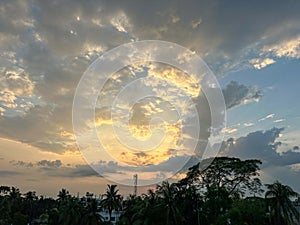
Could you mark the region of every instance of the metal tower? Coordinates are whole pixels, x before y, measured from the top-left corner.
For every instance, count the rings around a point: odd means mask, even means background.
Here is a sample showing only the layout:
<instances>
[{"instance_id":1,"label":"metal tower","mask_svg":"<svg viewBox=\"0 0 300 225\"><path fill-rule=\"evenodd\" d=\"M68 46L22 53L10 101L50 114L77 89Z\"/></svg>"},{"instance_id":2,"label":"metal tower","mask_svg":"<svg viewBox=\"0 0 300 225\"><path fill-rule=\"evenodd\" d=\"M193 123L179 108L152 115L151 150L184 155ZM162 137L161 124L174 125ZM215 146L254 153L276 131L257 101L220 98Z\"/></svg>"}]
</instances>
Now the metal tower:
<instances>
[{"instance_id":1,"label":"metal tower","mask_svg":"<svg viewBox=\"0 0 300 225\"><path fill-rule=\"evenodd\" d=\"M137 196L137 185L138 175L136 174L133 175L134 183L134 196Z\"/></svg>"}]
</instances>

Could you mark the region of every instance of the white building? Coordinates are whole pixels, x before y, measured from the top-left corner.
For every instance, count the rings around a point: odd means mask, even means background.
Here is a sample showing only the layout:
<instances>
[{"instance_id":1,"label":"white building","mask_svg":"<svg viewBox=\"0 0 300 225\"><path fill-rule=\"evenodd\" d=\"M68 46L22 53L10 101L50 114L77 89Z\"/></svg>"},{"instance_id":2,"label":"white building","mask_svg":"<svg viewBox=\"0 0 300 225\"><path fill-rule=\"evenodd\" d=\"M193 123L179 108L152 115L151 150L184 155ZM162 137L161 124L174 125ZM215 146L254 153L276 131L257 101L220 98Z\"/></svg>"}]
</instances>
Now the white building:
<instances>
[{"instance_id":1,"label":"white building","mask_svg":"<svg viewBox=\"0 0 300 225\"><path fill-rule=\"evenodd\" d=\"M113 224L114 225L118 222L120 217L122 213L122 211L117 211L113 210L111 216L111 221ZM103 211L99 212L99 213L104 220L105 221L109 221L109 213L106 209L106 211Z\"/></svg>"}]
</instances>

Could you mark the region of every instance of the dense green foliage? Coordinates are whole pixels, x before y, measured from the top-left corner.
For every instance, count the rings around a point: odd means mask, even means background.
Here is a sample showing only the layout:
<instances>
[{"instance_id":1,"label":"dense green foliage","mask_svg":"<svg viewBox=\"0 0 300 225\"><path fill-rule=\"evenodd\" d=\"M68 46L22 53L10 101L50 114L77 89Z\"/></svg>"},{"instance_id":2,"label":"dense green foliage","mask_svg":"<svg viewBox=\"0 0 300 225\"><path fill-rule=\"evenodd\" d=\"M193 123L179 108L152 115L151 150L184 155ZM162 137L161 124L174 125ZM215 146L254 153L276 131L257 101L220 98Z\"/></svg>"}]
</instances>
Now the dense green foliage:
<instances>
[{"instance_id":1,"label":"dense green foliage","mask_svg":"<svg viewBox=\"0 0 300 225\"><path fill-rule=\"evenodd\" d=\"M176 182L170 183L166 181L157 186L155 190L150 190L145 194L138 196L130 195L126 200L122 200L116 185L108 185L102 201L98 201L94 198L79 199L71 196L67 190L63 189L59 192L56 200L51 198L37 197L35 192L28 192L22 195L16 187L0 186L0 225L25 225L29 224L52 225L87 225L112 224L108 222L104 223L98 211L105 210L109 213L109 220L114 209L124 211L118 223L120 225L195 225L265 225L291 225L299 221L299 215L290 198L299 196L291 188L278 182L266 185L265 199L262 196L262 185L259 179L259 160L242 160L235 158L220 157L212 161L203 162L192 167L188 171L185 178Z\"/></svg>"},{"instance_id":2,"label":"dense green foliage","mask_svg":"<svg viewBox=\"0 0 300 225\"><path fill-rule=\"evenodd\" d=\"M25 225L29 224L50 225L94 225L111 224L109 223L105 223L98 212L106 209L105 207L101 208L99 203L94 198L84 199L85 198L80 199L71 196L67 190L63 189L60 191L56 200L51 198L37 197L34 192L28 192L22 195L18 189L14 187L0 186L0 225Z\"/></svg>"}]
</instances>

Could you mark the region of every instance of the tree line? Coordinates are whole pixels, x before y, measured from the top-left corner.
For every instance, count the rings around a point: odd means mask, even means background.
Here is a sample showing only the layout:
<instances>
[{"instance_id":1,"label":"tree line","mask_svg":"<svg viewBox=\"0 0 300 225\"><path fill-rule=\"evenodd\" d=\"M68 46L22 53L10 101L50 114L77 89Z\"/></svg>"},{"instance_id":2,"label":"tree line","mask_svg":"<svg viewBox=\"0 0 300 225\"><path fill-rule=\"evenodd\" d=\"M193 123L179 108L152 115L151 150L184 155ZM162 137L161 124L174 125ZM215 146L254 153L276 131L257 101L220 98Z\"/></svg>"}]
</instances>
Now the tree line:
<instances>
[{"instance_id":1,"label":"tree line","mask_svg":"<svg viewBox=\"0 0 300 225\"><path fill-rule=\"evenodd\" d=\"M110 220L106 222L99 212L106 210L111 221L113 210L123 212L117 224L122 225L206 225L291 225L299 224L299 214L295 206L300 199L298 195L292 188L277 181L272 184L262 185L259 175L259 168L261 161L253 159L249 160L242 160L237 158L219 157L211 161L204 161L190 168L183 179L172 183L165 181L158 185L155 189L151 189L146 193L139 196L131 195L124 199L119 193L117 185L108 185L101 201L94 198L81 199L70 195L66 189L62 189L58 194L57 199L41 197L37 197L35 192L30 191L22 195L16 187L0 186L0 225L25 225L29 224L52 225L92 225L111 224Z\"/></svg>"}]
</instances>

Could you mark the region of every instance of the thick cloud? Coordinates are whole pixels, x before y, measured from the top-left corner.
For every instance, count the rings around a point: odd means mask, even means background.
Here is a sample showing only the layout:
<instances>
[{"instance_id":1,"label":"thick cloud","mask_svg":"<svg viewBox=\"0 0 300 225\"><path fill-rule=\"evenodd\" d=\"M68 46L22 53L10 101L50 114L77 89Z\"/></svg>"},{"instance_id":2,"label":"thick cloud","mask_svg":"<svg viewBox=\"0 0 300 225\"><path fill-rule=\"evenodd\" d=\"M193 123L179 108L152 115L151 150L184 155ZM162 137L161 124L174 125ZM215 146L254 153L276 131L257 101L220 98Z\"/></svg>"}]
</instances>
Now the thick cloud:
<instances>
[{"instance_id":1,"label":"thick cloud","mask_svg":"<svg viewBox=\"0 0 300 225\"><path fill-rule=\"evenodd\" d=\"M2 136L24 142L42 149L59 153L65 152L64 151L74 147L74 141L72 135L64 135L63 131L70 131L71 124L64 126L65 122L64 119L55 113L57 109L53 108L49 106L41 106L37 105L30 109L26 115L17 116L11 117L4 117L0 118L0 132ZM60 114L61 116L65 116L64 114ZM61 128L63 125L64 129Z\"/></svg>"},{"instance_id":2,"label":"thick cloud","mask_svg":"<svg viewBox=\"0 0 300 225\"><path fill-rule=\"evenodd\" d=\"M26 162L21 160L17 161L14 160L10 161L10 164L15 165L13 166L27 167L27 168L38 167L57 168L63 166L61 160L52 160L54 161L47 160L43 159L45 160L41 160L35 163L31 162Z\"/></svg>"},{"instance_id":3,"label":"thick cloud","mask_svg":"<svg viewBox=\"0 0 300 225\"><path fill-rule=\"evenodd\" d=\"M64 165L61 160L44 160L46 159L36 162L14 161L10 161L10 164L17 167L23 167L34 170L37 169L38 172L49 176L66 177L81 177L98 176L98 174L88 165L83 164L71 165ZM9 175L11 171L2 171L3 174L5 174ZM111 172L115 172L116 171L115 167ZM112 166L111 165L110 162L108 165ZM11 173L12 175L15 173ZM1 175L1 170L0 173Z\"/></svg>"},{"instance_id":4,"label":"thick cloud","mask_svg":"<svg viewBox=\"0 0 300 225\"><path fill-rule=\"evenodd\" d=\"M40 172L45 173L45 175L49 176L58 177L69 177L74 178L79 177L83 177L100 176L88 165L76 165L72 167L70 166L65 166L57 168L49 167L43 167L39 169Z\"/></svg>"},{"instance_id":5,"label":"thick cloud","mask_svg":"<svg viewBox=\"0 0 300 225\"><path fill-rule=\"evenodd\" d=\"M250 133L246 136L235 139L231 138L224 142L222 146L221 153L230 156L239 157L243 159L247 159L251 158L256 159L262 159L264 167L277 166L289 166L295 164L300 163L300 153L295 151L297 148L290 149L282 153L278 153L278 148L283 144L277 140L284 128L273 128L266 131L258 131Z\"/></svg>"},{"instance_id":6,"label":"thick cloud","mask_svg":"<svg viewBox=\"0 0 300 225\"><path fill-rule=\"evenodd\" d=\"M205 0L201 1L177 1L171 3L167 1L152 2L146 3L138 1L132 1L129 5L126 1L117 3L113 2L106 3L102 8L107 12L121 10L127 15L132 28L133 35L142 39L159 39L176 42L182 45L195 50L202 56L206 55L206 58L210 65L218 72L235 68L241 67L241 61L252 51L261 52L263 46L274 45L278 43L284 43L281 48L286 48L287 44L286 40L296 37L299 33L298 25L300 18L298 11L300 7L300 3L293 1L282 2L266 1L239 1L225 2L218 0L208 1ZM220 60L215 60L217 55Z\"/></svg>"},{"instance_id":7,"label":"thick cloud","mask_svg":"<svg viewBox=\"0 0 300 225\"><path fill-rule=\"evenodd\" d=\"M231 108L237 105L238 105L254 101L258 101L261 99L262 95L261 91L256 87L250 86L252 87L248 87L239 83L235 81L231 81L223 90L224 100L225 98L225 103L227 108Z\"/></svg>"},{"instance_id":8,"label":"thick cloud","mask_svg":"<svg viewBox=\"0 0 300 225\"><path fill-rule=\"evenodd\" d=\"M299 185L299 180L300 172L299 168L300 162L300 157L299 146L289 147L285 143L281 143L278 139L280 135L283 130L282 128L275 128L265 131L258 131L251 133L246 136L235 139L231 138L224 142L222 148L222 154L236 157L240 157L243 159L258 159L262 160L263 164L261 166L261 179L266 183L271 183L278 180L287 184L295 188L296 191L300 192ZM279 147L286 148L284 152L279 153Z\"/></svg>"},{"instance_id":9,"label":"thick cloud","mask_svg":"<svg viewBox=\"0 0 300 225\"><path fill-rule=\"evenodd\" d=\"M11 163L9 164L15 165L13 166L17 166L29 168L33 167L35 165L31 162L25 162L21 160L17 161L13 160L9 162Z\"/></svg>"},{"instance_id":10,"label":"thick cloud","mask_svg":"<svg viewBox=\"0 0 300 225\"><path fill-rule=\"evenodd\" d=\"M47 167L52 167L56 168L61 166L62 164L63 163L59 160L52 161L46 160L42 160L37 163L38 166Z\"/></svg>"},{"instance_id":11,"label":"thick cloud","mask_svg":"<svg viewBox=\"0 0 300 225\"><path fill-rule=\"evenodd\" d=\"M3 177L9 177L19 175L22 173L14 171L6 170L0 170L0 176Z\"/></svg>"},{"instance_id":12,"label":"thick cloud","mask_svg":"<svg viewBox=\"0 0 300 225\"><path fill-rule=\"evenodd\" d=\"M194 165L199 162L199 158L195 156L190 157L186 155L171 157L159 164L155 165L153 164L141 167L129 166L124 166L112 161L100 161L91 165L101 173L99 174L89 165L83 164L67 165L63 164L61 160L41 160L37 162L14 161L10 161L10 164L16 167L22 167L27 168L32 170L36 170L41 173L51 176L64 177L83 177L98 176L110 174L125 174L125 173L138 171L142 173L154 173L159 172L163 173L176 172L174 169L178 163L182 163L183 160L189 161L182 169L182 171L186 171L190 167Z\"/></svg>"}]
</instances>

